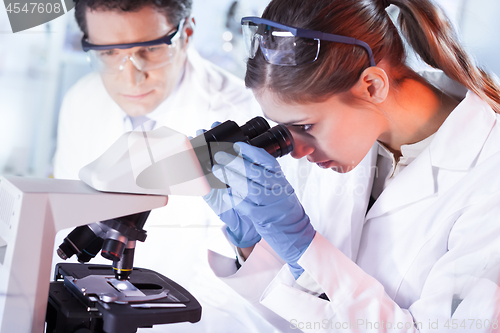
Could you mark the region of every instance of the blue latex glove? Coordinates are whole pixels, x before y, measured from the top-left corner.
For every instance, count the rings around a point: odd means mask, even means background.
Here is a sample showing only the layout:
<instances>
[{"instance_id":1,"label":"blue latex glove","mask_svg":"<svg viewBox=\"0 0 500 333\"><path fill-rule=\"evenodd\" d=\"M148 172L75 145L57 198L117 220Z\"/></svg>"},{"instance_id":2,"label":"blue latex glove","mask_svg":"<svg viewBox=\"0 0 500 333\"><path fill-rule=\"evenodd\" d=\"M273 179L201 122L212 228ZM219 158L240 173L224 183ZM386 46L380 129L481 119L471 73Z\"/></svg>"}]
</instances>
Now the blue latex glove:
<instances>
[{"instance_id":1,"label":"blue latex glove","mask_svg":"<svg viewBox=\"0 0 500 333\"><path fill-rule=\"evenodd\" d=\"M256 244L261 238L260 234L257 232L250 219L238 216L232 208L235 204L233 201L227 202L223 200L223 195L230 195L232 189L229 188L225 189L213 189L206 195L203 198L212 209L226 225L227 236L234 245L240 248L250 247ZM216 122L211 125L211 129L220 124L220 122ZM196 135L202 134L206 130L197 130Z\"/></svg>"},{"instance_id":2,"label":"blue latex glove","mask_svg":"<svg viewBox=\"0 0 500 333\"><path fill-rule=\"evenodd\" d=\"M288 263L290 270L296 279L301 275L304 270L297 262L308 247L315 235L315 231L309 220L292 187L286 179L277 160L263 149L254 147L242 142L237 142L234 147L239 154L238 158L224 152L218 152L215 156L215 161L219 164L214 167L214 174L217 178L231 187L231 191L222 197L227 205L234 203L231 214L242 220L251 220L257 231L268 243L282 259Z\"/></svg>"}]
</instances>

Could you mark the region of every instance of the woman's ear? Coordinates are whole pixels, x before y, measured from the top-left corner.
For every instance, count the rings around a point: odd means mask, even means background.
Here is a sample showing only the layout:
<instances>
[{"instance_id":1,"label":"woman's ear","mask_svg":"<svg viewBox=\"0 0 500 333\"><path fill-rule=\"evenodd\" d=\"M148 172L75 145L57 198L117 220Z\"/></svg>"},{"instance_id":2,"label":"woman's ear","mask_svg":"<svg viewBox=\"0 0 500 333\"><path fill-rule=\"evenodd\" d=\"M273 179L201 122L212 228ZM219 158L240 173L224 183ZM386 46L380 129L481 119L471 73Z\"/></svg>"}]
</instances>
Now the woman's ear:
<instances>
[{"instance_id":1,"label":"woman's ear","mask_svg":"<svg viewBox=\"0 0 500 333\"><path fill-rule=\"evenodd\" d=\"M386 73L382 68L378 67L369 67L363 71L355 85L350 89L351 93L360 98L364 100L375 104L379 104L385 101L387 97L389 90L389 81L388 77Z\"/></svg>"}]
</instances>

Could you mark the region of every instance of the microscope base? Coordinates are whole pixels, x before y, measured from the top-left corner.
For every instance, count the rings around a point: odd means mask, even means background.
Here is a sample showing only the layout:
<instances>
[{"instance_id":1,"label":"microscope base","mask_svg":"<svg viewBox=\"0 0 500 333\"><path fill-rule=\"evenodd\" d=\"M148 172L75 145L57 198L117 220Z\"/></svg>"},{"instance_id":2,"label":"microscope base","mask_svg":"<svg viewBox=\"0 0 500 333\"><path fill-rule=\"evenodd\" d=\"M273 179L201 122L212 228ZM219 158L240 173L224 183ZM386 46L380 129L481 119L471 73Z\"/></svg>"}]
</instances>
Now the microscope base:
<instances>
[{"instance_id":1,"label":"microscope base","mask_svg":"<svg viewBox=\"0 0 500 333\"><path fill-rule=\"evenodd\" d=\"M140 303L119 304L99 302L91 295L76 294L75 290L70 290L62 280L66 277L71 277L75 279L82 279L89 276L113 276L112 266L62 263L56 266L56 282L51 282L50 287L46 319L47 325L46 333L66 333L70 332L85 333L93 332L98 333L135 333L139 327L151 327L155 325L182 322L190 322L195 323L201 319L201 306L193 296L178 284L154 271L140 268L134 268L129 281L146 295L157 294L168 289L168 296L163 298L150 301L142 308ZM160 306L174 306L164 308Z\"/></svg>"}]
</instances>

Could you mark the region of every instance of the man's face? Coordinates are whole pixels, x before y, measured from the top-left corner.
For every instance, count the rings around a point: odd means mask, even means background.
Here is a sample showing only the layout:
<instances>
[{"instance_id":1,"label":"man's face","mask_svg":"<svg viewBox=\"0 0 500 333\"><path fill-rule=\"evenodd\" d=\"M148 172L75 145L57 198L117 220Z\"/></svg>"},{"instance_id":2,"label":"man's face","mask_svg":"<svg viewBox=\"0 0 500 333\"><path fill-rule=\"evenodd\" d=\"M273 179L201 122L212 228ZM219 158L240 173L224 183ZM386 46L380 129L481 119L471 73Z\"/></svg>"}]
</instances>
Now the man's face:
<instances>
[{"instance_id":1,"label":"man's face","mask_svg":"<svg viewBox=\"0 0 500 333\"><path fill-rule=\"evenodd\" d=\"M187 38L177 39L173 46L171 61L166 66L148 71L141 71L136 68L130 59L126 60L121 71L117 70L113 73L101 73L102 80L107 91L111 97L128 115L133 117L148 114L157 108L171 93L175 87L182 72L186 57ZM158 12L149 5L136 12L130 12L102 10L93 11L87 8L86 21L88 29L88 38L90 43L102 45L142 42L154 40L174 32L176 28L167 20L166 15ZM133 55L140 48L132 48L125 50L121 50L124 56Z\"/></svg>"}]
</instances>

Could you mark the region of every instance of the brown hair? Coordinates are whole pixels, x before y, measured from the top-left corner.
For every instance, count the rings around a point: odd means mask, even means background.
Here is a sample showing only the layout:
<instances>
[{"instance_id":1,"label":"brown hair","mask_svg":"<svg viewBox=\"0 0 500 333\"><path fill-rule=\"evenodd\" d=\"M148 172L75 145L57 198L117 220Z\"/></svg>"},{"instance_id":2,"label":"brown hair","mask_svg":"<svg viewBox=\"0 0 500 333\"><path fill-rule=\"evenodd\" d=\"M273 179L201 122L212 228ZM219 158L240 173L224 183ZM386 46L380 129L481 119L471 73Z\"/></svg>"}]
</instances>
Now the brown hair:
<instances>
[{"instance_id":1,"label":"brown hair","mask_svg":"<svg viewBox=\"0 0 500 333\"><path fill-rule=\"evenodd\" d=\"M395 5L400 9L398 21L401 31L412 48L427 64L442 71L453 80L457 81L489 103L496 112L500 112L500 86L484 71L475 65L458 41L453 27L440 8L426 0L272 0L261 17L287 25L352 37L366 42L372 49L376 64L384 59L391 67L390 79L396 86L407 78L416 78L416 74L406 64L406 57L402 38L385 10L387 3ZM289 67L268 64L259 50L254 58L248 60L245 81L247 87L253 89L269 89L284 101L301 103L325 100L335 94L347 91L355 84L363 70L370 66L366 51L358 46L321 41L320 51L317 62Z\"/></svg>"}]
</instances>

